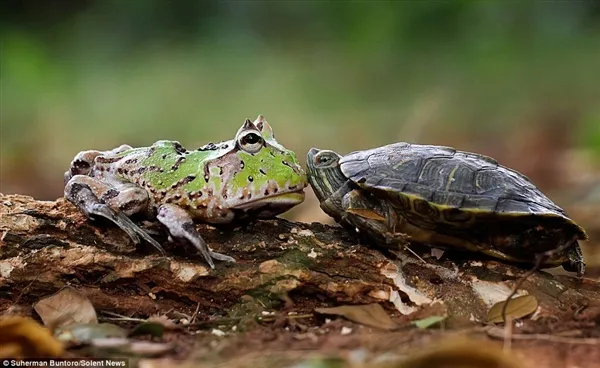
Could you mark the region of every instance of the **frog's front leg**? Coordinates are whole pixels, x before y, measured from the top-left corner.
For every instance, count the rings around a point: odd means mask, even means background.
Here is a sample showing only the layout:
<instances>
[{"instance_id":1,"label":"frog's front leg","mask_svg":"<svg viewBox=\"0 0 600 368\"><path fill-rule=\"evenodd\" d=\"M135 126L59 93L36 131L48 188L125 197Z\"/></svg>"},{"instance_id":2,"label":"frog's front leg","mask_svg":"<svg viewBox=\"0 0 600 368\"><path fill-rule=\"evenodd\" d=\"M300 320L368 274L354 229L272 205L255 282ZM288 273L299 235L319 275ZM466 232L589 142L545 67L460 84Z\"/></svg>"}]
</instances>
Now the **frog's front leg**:
<instances>
[{"instance_id":1,"label":"frog's front leg","mask_svg":"<svg viewBox=\"0 0 600 368\"><path fill-rule=\"evenodd\" d=\"M68 180L64 193L65 198L77 207L89 218L93 220L97 216L108 219L124 230L136 244L140 243L140 237L147 241L164 255L166 254L162 246L128 217L135 213L145 210L148 202L148 193L134 184L128 183L120 183L115 186L95 178L83 175L76 175Z\"/></svg>"},{"instance_id":2,"label":"frog's front leg","mask_svg":"<svg viewBox=\"0 0 600 368\"><path fill-rule=\"evenodd\" d=\"M159 207L157 218L159 222L166 226L171 236L180 240L187 240L195 246L203 256L211 268L215 269L213 259L236 263L235 259L226 255L211 251L206 243L196 229L195 225L192 218L189 213L182 208L172 204L164 204Z\"/></svg>"}]
</instances>

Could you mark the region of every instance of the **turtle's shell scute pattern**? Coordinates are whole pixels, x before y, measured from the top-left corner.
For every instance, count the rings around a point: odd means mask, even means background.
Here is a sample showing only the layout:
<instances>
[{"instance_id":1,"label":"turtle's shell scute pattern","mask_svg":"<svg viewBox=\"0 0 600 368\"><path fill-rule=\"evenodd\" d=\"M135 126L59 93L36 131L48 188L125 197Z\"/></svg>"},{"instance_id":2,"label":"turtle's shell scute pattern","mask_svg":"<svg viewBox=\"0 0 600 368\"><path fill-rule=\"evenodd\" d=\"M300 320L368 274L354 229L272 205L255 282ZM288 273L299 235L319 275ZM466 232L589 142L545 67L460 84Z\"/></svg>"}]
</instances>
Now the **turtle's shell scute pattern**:
<instances>
[{"instance_id":1,"label":"turtle's shell scute pattern","mask_svg":"<svg viewBox=\"0 0 600 368\"><path fill-rule=\"evenodd\" d=\"M403 142L368 150L352 152L340 159L340 166L344 175L366 190L383 193L400 208L427 216L434 220L442 211L450 222L460 223L462 217L465 221L477 216L493 216L500 218L508 216L515 220L514 216L531 216L563 221L569 226L580 227L572 222L564 211L538 190L532 182L525 176L501 165L493 159L482 155L459 151L451 147L411 144ZM587 238L582 229L580 238Z\"/></svg>"}]
</instances>

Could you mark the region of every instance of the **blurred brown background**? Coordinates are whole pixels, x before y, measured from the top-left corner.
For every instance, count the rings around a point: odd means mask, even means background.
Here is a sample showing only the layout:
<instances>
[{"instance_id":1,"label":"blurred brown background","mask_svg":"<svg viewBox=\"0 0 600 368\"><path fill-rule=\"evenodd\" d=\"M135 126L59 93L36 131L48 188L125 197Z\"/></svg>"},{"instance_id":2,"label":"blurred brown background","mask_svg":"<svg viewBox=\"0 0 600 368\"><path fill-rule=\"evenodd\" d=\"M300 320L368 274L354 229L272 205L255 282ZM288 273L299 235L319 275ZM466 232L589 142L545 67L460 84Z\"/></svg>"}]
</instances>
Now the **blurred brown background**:
<instances>
[{"instance_id":1,"label":"blurred brown background","mask_svg":"<svg viewBox=\"0 0 600 368\"><path fill-rule=\"evenodd\" d=\"M63 174L76 152L86 149L109 149L121 144L148 145L159 139L179 140L184 146L195 147L211 141L230 139L244 120L263 113L276 131L279 142L296 151L302 161L309 147L330 148L343 153L398 141L446 145L487 154L525 174L577 220L589 228L593 240L600 187L598 180L600 149L600 8L597 2L411 1L344 2L290 1L229 1L89 0L81 1L3 0L0 12L1 86L0 192L19 193L50 201L62 195ZM309 191L308 200L285 216L303 221L328 221ZM589 245L585 253L595 253Z\"/></svg>"}]
</instances>

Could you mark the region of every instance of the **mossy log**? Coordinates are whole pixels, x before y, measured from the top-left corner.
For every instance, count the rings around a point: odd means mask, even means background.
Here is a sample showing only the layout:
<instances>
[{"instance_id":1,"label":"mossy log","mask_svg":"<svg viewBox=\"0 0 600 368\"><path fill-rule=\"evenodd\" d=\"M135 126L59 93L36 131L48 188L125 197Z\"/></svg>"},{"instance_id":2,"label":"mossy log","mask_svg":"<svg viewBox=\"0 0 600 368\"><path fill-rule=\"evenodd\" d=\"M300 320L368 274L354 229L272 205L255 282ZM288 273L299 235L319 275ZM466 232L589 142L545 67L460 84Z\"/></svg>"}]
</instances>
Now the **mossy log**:
<instances>
[{"instance_id":1,"label":"mossy log","mask_svg":"<svg viewBox=\"0 0 600 368\"><path fill-rule=\"evenodd\" d=\"M273 310L294 308L298 311L310 312L315 307L379 302L396 315L415 315L430 307L443 308L448 315L470 321L484 321L490 307L508 296L518 280L529 269L492 260L453 259L443 256L439 260L428 250L405 244L420 255L420 259L404 249L387 252L360 243L355 235L337 226L291 222L281 219L259 221L239 227L217 228L200 224L198 230L213 250L230 255L238 260L235 264L218 262L212 271L193 247L170 242L158 223L143 224L165 248L168 256L163 258L147 243L136 245L117 227L88 220L65 200L39 201L27 196L0 194L0 313L15 303L29 305L67 285L75 286L88 297L96 308L126 315L149 315L174 309L190 314L197 311L198 321L216 315L230 315L248 300L257 300L265 308ZM517 294L534 294L540 305L533 319L568 314L600 299L600 288L596 281L538 271L522 284Z\"/></svg>"}]
</instances>

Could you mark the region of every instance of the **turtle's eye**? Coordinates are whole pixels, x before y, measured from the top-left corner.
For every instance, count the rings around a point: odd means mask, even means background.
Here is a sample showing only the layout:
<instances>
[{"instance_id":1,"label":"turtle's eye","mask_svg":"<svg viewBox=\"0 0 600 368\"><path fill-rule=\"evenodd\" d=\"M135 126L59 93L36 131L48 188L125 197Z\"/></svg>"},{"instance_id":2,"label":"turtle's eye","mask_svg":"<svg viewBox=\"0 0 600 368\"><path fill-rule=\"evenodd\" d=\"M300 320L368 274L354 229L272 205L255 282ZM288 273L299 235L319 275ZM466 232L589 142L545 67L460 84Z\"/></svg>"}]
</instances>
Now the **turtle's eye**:
<instances>
[{"instance_id":1,"label":"turtle's eye","mask_svg":"<svg viewBox=\"0 0 600 368\"><path fill-rule=\"evenodd\" d=\"M318 163L323 164L327 164L331 159L327 156L322 156L318 158Z\"/></svg>"},{"instance_id":2,"label":"turtle's eye","mask_svg":"<svg viewBox=\"0 0 600 368\"><path fill-rule=\"evenodd\" d=\"M335 162L335 157L328 152L321 152L323 153L317 155L314 160L315 161L315 165L321 167L326 167L331 166L336 163Z\"/></svg>"},{"instance_id":3,"label":"turtle's eye","mask_svg":"<svg viewBox=\"0 0 600 368\"><path fill-rule=\"evenodd\" d=\"M240 137L238 141L239 144L242 149L250 153L254 153L258 152L261 148L263 144L263 138L258 134L254 132L248 132Z\"/></svg>"}]
</instances>

